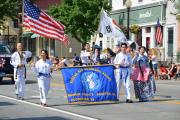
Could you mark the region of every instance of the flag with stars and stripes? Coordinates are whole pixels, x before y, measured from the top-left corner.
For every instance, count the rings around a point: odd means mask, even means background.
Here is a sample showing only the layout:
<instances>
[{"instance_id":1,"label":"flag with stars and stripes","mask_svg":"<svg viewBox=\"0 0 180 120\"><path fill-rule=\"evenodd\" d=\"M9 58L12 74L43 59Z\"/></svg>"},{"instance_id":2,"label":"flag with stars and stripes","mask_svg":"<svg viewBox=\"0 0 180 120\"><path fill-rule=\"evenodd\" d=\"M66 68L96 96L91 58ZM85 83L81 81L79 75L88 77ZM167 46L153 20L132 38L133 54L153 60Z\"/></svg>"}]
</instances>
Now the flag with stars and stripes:
<instances>
[{"instance_id":1,"label":"flag with stars and stripes","mask_svg":"<svg viewBox=\"0 0 180 120\"><path fill-rule=\"evenodd\" d=\"M29 28L32 32L40 35L47 38L50 38L63 42L64 34L64 32L65 26L59 22L54 20L53 18L48 15L43 11L33 4L28 0L24 0L24 13L23 26Z\"/></svg>"},{"instance_id":2,"label":"flag with stars and stripes","mask_svg":"<svg viewBox=\"0 0 180 120\"><path fill-rule=\"evenodd\" d=\"M162 44L163 36L162 30L161 27L159 20L159 18L157 22L156 29L155 38L157 42L157 44Z\"/></svg>"}]
</instances>

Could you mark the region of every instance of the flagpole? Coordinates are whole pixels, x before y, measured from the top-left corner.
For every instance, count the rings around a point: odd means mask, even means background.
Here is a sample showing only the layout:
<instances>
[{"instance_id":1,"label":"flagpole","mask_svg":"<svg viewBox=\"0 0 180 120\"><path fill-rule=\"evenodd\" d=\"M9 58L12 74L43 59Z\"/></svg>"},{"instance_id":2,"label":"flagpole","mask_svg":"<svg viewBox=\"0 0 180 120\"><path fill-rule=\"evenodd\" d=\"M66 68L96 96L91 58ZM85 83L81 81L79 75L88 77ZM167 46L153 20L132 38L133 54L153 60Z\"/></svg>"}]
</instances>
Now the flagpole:
<instances>
[{"instance_id":1,"label":"flagpole","mask_svg":"<svg viewBox=\"0 0 180 120\"><path fill-rule=\"evenodd\" d=\"M21 26L21 43L23 39L23 37L22 39L23 31L23 27L24 15L24 0L22 0L22 19L21 23L22 21ZM19 42L20 42L20 41L19 40Z\"/></svg>"}]
</instances>

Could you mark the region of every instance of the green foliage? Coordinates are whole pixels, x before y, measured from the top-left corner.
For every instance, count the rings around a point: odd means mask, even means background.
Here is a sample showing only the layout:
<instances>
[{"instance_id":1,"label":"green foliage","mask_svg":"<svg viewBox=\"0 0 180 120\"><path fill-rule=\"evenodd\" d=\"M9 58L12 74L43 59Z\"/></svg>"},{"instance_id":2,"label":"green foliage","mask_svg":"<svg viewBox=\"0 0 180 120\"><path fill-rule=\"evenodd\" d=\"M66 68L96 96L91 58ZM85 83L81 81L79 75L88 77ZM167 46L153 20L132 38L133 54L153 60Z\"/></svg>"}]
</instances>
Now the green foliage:
<instances>
[{"instance_id":1,"label":"green foliage","mask_svg":"<svg viewBox=\"0 0 180 120\"><path fill-rule=\"evenodd\" d=\"M12 18L12 19L17 17L19 12L21 12L22 6L21 8L22 4L22 0L0 0L0 23L1 25L6 18L7 17Z\"/></svg>"},{"instance_id":2,"label":"green foliage","mask_svg":"<svg viewBox=\"0 0 180 120\"><path fill-rule=\"evenodd\" d=\"M140 26L136 25L132 25L130 28L131 33L138 34L139 33L141 29Z\"/></svg>"},{"instance_id":3,"label":"green foliage","mask_svg":"<svg viewBox=\"0 0 180 120\"><path fill-rule=\"evenodd\" d=\"M49 10L50 14L55 18L66 26L66 33L69 33L74 37L80 42L83 43L87 42L90 38L91 35L97 30L99 22L100 14L102 7L107 10L110 10L111 8L108 4L108 0L64 0L64 2L60 5L55 5L50 7Z\"/></svg>"}]
</instances>

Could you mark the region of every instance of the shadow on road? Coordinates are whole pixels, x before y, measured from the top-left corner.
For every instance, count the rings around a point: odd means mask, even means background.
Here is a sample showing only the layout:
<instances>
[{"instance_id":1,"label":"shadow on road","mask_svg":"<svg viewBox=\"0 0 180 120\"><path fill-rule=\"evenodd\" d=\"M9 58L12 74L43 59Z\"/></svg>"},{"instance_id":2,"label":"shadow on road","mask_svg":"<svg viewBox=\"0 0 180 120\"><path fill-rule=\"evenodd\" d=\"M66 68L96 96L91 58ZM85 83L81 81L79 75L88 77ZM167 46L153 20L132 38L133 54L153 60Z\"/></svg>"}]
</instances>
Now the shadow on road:
<instances>
[{"instance_id":1,"label":"shadow on road","mask_svg":"<svg viewBox=\"0 0 180 120\"><path fill-rule=\"evenodd\" d=\"M11 81L13 80L2 80L4 81L0 82L0 85L13 85L15 83ZM30 80L26 80L26 84L36 84L37 82L38 81Z\"/></svg>"},{"instance_id":2,"label":"shadow on road","mask_svg":"<svg viewBox=\"0 0 180 120\"><path fill-rule=\"evenodd\" d=\"M16 104L9 102L0 102L0 106L7 106L12 105L16 105Z\"/></svg>"},{"instance_id":3,"label":"shadow on road","mask_svg":"<svg viewBox=\"0 0 180 120\"><path fill-rule=\"evenodd\" d=\"M37 82L38 81L30 80L26 80L26 84L36 84Z\"/></svg>"},{"instance_id":4,"label":"shadow on road","mask_svg":"<svg viewBox=\"0 0 180 120\"><path fill-rule=\"evenodd\" d=\"M161 97L168 98L172 98L172 96L166 95L156 95L154 96Z\"/></svg>"},{"instance_id":5,"label":"shadow on road","mask_svg":"<svg viewBox=\"0 0 180 120\"><path fill-rule=\"evenodd\" d=\"M13 80L4 80L0 82L0 85L10 85L15 83L11 81Z\"/></svg>"}]
</instances>

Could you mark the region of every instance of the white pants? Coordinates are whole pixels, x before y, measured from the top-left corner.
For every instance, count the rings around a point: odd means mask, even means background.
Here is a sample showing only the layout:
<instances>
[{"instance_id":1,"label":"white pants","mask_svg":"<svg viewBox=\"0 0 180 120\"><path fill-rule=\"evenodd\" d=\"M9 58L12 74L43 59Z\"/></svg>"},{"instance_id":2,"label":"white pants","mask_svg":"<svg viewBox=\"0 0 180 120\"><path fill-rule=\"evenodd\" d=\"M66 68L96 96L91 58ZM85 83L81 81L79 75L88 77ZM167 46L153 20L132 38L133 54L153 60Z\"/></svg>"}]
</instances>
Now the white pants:
<instances>
[{"instance_id":1,"label":"white pants","mask_svg":"<svg viewBox=\"0 0 180 120\"><path fill-rule=\"evenodd\" d=\"M117 85L117 98L119 99L120 90L122 83L124 84L126 93L126 99L130 99L131 95L130 97L130 70L127 68L123 68L121 69L116 69L115 72L115 77ZM120 74L121 70L128 70L128 74L129 73L127 77L126 82L125 79L120 79Z\"/></svg>"},{"instance_id":2,"label":"white pants","mask_svg":"<svg viewBox=\"0 0 180 120\"><path fill-rule=\"evenodd\" d=\"M15 87L16 88L15 93L19 96L17 97L22 97L23 98L24 97L25 89L25 80L24 76L25 72L25 68L21 68L21 69L16 70L18 69L14 69L14 73Z\"/></svg>"},{"instance_id":3,"label":"white pants","mask_svg":"<svg viewBox=\"0 0 180 120\"><path fill-rule=\"evenodd\" d=\"M50 78L45 78L45 76L42 80L42 78L38 78L38 83L40 94L40 100L42 104L45 104L46 102L47 97L49 89L50 89Z\"/></svg>"}]
</instances>

